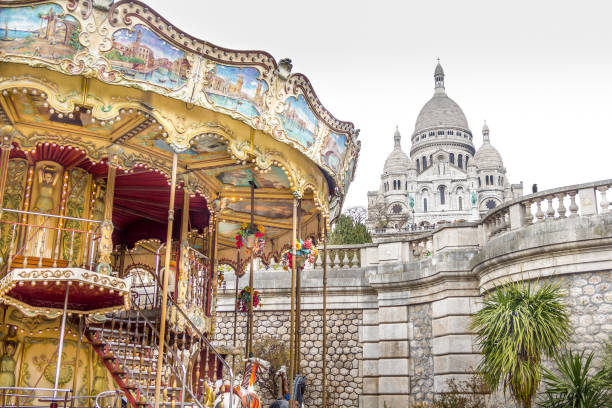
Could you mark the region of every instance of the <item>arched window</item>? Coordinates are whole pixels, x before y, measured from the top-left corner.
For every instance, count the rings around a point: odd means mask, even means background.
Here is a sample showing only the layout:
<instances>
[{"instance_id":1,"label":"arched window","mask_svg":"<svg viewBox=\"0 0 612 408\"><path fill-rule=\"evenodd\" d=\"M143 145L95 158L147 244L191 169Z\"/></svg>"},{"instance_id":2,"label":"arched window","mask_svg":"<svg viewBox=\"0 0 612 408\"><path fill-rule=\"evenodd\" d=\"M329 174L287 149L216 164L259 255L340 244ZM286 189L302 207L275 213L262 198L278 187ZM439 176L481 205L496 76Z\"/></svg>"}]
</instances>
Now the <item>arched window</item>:
<instances>
[{"instance_id":1,"label":"arched window","mask_svg":"<svg viewBox=\"0 0 612 408\"><path fill-rule=\"evenodd\" d=\"M439 192L440 196L440 204L443 205L445 204L445 186L442 185L438 187Z\"/></svg>"},{"instance_id":2,"label":"arched window","mask_svg":"<svg viewBox=\"0 0 612 408\"><path fill-rule=\"evenodd\" d=\"M418 158L416 161L417 172L420 172L420 161Z\"/></svg>"},{"instance_id":3,"label":"arched window","mask_svg":"<svg viewBox=\"0 0 612 408\"><path fill-rule=\"evenodd\" d=\"M405 189L408 190L408 183L406 180L405 185Z\"/></svg>"},{"instance_id":4,"label":"arched window","mask_svg":"<svg viewBox=\"0 0 612 408\"><path fill-rule=\"evenodd\" d=\"M428 167L427 164L426 156L423 156L422 159L423 172Z\"/></svg>"},{"instance_id":5,"label":"arched window","mask_svg":"<svg viewBox=\"0 0 612 408\"><path fill-rule=\"evenodd\" d=\"M481 184L481 179L482 178L478 177L478 186L481 187L482 183Z\"/></svg>"},{"instance_id":6,"label":"arched window","mask_svg":"<svg viewBox=\"0 0 612 408\"><path fill-rule=\"evenodd\" d=\"M460 153L458 156L458 167L461 168L463 167L463 157Z\"/></svg>"},{"instance_id":7,"label":"arched window","mask_svg":"<svg viewBox=\"0 0 612 408\"><path fill-rule=\"evenodd\" d=\"M432 166L433 164L433 154L431 154L429 158L429 166Z\"/></svg>"},{"instance_id":8,"label":"arched window","mask_svg":"<svg viewBox=\"0 0 612 408\"><path fill-rule=\"evenodd\" d=\"M487 174L485 177L486 185L489 185L489 178Z\"/></svg>"},{"instance_id":9,"label":"arched window","mask_svg":"<svg viewBox=\"0 0 612 408\"><path fill-rule=\"evenodd\" d=\"M397 184L398 190L401 190L401 180L397 180Z\"/></svg>"},{"instance_id":10,"label":"arched window","mask_svg":"<svg viewBox=\"0 0 612 408\"><path fill-rule=\"evenodd\" d=\"M427 198L424 198L423 201L423 211L426 212L427 212Z\"/></svg>"},{"instance_id":11,"label":"arched window","mask_svg":"<svg viewBox=\"0 0 612 408\"><path fill-rule=\"evenodd\" d=\"M467 170L469 157L467 154L465 157L465 167Z\"/></svg>"},{"instance_id":12,"label":"arched window","mask_svg":"<svg viewBox=\"0 0 612 408\"><path fill-rule=\"evenodd\" d=\"M449 158L450 163L453 164L455 163L455 158L454 153L450 153Z\"/></svg>"},{"instance_id":13,"label":"arched window","mask_svg":"<svg viewBox=\"0 0 612 408\"><path fill-rule=\"evenodd\" d=\"M458 210L461 211L463 210L463 204L462 206L463 202L463 197L459 196L461 197L458 197Z\"/></svg>"}]
</instances>

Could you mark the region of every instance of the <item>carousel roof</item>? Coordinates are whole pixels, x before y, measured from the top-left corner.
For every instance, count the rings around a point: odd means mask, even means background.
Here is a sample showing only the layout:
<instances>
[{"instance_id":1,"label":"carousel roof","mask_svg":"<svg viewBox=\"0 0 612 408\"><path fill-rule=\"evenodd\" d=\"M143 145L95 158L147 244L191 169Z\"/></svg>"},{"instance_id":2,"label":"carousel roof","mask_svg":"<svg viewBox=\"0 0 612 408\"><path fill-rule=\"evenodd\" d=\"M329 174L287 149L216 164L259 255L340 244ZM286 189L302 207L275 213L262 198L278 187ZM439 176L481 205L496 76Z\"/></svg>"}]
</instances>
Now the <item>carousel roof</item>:
<instances>
[{"instance_id":1,"label":"carousel roof","mask_svg":"<svg viewBox=\"0 0 612 408\"><path fill-rule=\"evenodd\" d=\"M137 1L119 1L106 8L94 2L24 0L0 3L0 20L6 25L0 43L0 122L14 127L12 158L33 162L48 160L59 163L67 169L83 168L99 183L104 183L109 160L118 167L113 210L114 242L132 245L142 238L164 238L170 192L168 184L173 154L178 153L178 185L174 217L180 216L184 190L190 195L190 226L201 231L208 226L212 212L218 224L219 257L230 262L235 258L235 236L242 223L249 222L252 210L256 224L265 225L269 241L264 258L276 255L291 238L293 203L295 196L301 199L299 212L303 237L320 233L324 221L331 222L339 215L344 197L353 178L360 148L354 124L338 120L321 104L309 80L302 74L292 73L290 60L277 61L267 52L229 50L185 34L145 4ZM249 182L256 184L255 205L251 210Z\"/></svg>"}]
</instances>

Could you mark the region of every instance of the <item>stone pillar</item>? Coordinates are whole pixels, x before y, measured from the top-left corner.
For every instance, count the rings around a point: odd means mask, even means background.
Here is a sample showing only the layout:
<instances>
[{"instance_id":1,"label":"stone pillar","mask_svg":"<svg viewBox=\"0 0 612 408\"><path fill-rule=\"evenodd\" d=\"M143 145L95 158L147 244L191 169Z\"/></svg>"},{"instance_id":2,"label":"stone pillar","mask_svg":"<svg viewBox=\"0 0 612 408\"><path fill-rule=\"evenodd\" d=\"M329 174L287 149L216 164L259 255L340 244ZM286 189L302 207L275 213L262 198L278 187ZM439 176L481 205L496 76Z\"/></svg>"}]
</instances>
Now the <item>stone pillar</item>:
<instances>
[{"instance_id":1,"label":"stone pillar","mask_svg":"<svg viewBox=\"0 0 612 408\"><path fill-rule=\"evenodd\" d=\"M523 227L524 218L525 218L523 209L523 205L521 203L517 203L510 206L509 211L509 215L510 229L513 230Z\"/></svg>"},{"instance_id":2,"label":"stone pillar","mask_svg":"<svg viewBox=\"0 0 612 408\"><path fill-rule=\"evenodd\" d=\"M595 189L591 187L591 188L582 189L578 191L579 195L581 216L596 215L598 211L597 208L597 202L596 198Z\"/></svg>"},{"instance_id":3,"label":"stone pillar","mask_svg":"<svg viewBox=\"0 0 612 408\"><path fill-rule=\"evenodd\" d=\"M410 379L412 372L409 359L410 355L409 344L411 327L408 321L408 306L394 306L392 307L380 307L378 314L378 358L378 370L379 378L378 382L379 408L383 408L385 403L390 407L404 407L408 406L411 388Z\"/></svg>"},{"instance_id":4,"label":"stone pillar","mask_svg":"<svg viewBox=\"0 0 612 408\"><path fill-rule=\"evenodd\" d=\"M403 407L408 406L410 390L410 378L413 373L410 360L409 340L411 336L411 325L408 320L408 306L393 306L389 307L382 307L377 310L363 310L363 324L360 330L360 339L363 349L362 374L363 382L363 392L360 398L360 407L367 408L383 408L385 404L389 407Z\"/></svg>"},{"instance_id":5,"label":"stone pillar","mask_svg":"<svg viewBox=\"0 0 612 408\"><path fill-rule=\"evenodd\" d=\"M437 394L448 391L448 380L453 379L460 381L468 381L475 372L480 359L480 355L475 340L475 336L470 330L471 317L478 309L478 297L448 297L432 303L432 323L433 345L432 351L434 364L434 392Z\"/></svg>"},{"instance_id":6,"label":"stone pillar","mask_svg":"<svg viewBox=\"0 0 612 408\"><path fill-rule=\"evenodd\" d=\"M112 236L114 228L112 221L113 206L115 183L116 173L119 157L121 153L121 149L115 145L108 149L108 162L107 160L108 172L106 185L104 215L101 227L101 235L99 245L99 256L96 271L100 273L111 274L110 258L113 248Z\"/></svg>"},{"instance_id":7,"label":"stone pillar","mask_svg":"<svg viewBox=\"0 0 612 408\"><path fill-rule=\"evenodd\" d=\"M378 408L378 382L379 378L378 365L378 310L376 309L363 310L363 323L359 330L359 341L363 348L363 358L360 365L360 369L363 382L362 394L360 398L359 408Z\"/></svg>"}]
</instances>

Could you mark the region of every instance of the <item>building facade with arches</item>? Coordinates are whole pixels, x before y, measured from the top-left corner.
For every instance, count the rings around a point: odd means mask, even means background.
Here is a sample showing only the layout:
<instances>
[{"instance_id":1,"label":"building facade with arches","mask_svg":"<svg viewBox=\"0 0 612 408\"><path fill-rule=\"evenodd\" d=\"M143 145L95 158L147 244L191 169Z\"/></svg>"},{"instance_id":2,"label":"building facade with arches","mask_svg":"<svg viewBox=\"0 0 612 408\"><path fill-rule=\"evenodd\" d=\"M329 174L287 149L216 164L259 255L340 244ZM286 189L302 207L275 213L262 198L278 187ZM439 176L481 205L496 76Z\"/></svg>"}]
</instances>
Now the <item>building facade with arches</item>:
<instances>
[{"instance_id":1,"label":"building facade with arches","mask_svg":"<svg viewBox=\"0 0 612 408\"><path fill-rule=\"evenodd\" d=\"M401 149L401 135L398 128L394 134L394 149L385 161L379 190L368 192L368 227L373 231L396 230L429 227L444 223L475 220L488 211L511 199L522 196L522 182L518 184L510 183L500 154L490 141L488 125L484 124L482 131L483 145L477 150L473 143L473 136L464 113L457 103L446 95L444 80L445 74L439 62L434 72L435 88L434 95L422 108L417 118L412 136L409 156Z\"/></svg>"}]
</instances>

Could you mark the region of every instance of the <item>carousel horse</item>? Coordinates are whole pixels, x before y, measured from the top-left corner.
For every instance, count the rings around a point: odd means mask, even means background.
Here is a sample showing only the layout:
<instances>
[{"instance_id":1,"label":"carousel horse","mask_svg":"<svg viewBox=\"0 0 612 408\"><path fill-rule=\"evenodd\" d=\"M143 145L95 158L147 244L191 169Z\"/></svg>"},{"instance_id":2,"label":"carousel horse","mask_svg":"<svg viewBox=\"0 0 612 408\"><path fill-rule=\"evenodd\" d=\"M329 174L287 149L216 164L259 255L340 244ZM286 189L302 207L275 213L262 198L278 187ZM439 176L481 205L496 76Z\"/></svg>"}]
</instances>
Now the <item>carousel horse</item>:
<instances>
[{"instance_id":1,"label":"carousel horse","mask_svg":"<svg viewBox=\"0 0 612 408\"><path fill-rule=\"evenodd\" d=\"M266 361L258 358L250 357L247 361L242 382L239 387L230 387L228 382L225 383L219 393L213 408L261 408L261 403L259 397L255 392L255 387L257 374L260 368L268 369L270 364ZM232 392L232 403L230 406L230 392Z\"/></svg>"}]
</instances>

